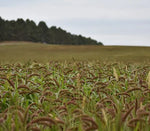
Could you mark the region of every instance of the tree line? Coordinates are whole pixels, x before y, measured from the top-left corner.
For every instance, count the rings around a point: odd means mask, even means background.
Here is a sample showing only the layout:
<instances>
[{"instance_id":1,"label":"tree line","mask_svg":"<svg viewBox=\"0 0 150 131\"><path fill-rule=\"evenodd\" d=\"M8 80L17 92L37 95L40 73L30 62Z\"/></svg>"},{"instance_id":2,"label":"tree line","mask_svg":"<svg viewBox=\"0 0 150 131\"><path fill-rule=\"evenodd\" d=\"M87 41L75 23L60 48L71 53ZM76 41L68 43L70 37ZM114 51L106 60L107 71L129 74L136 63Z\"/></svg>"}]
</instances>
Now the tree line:
<instances>
[{"instance_id":1,"label":"tree line","mask_svg":"<svg viewBox=\"0 0 150 131\"><path fill-rule=\"evenodd\" d=\"M87 38L81 35L75 35L68 32L64 30L59 27L53 26L49 28L44 21L40 21L37 25L33 20L26 19L28 20L24 20L20 18L15 21L16 20L5 20L0 17L0 41L25 41L40 42L49 44L53 44L78 45L104 45L100 42L97 42L97 41L90 38Z\"/></svg>"}]
</instances>

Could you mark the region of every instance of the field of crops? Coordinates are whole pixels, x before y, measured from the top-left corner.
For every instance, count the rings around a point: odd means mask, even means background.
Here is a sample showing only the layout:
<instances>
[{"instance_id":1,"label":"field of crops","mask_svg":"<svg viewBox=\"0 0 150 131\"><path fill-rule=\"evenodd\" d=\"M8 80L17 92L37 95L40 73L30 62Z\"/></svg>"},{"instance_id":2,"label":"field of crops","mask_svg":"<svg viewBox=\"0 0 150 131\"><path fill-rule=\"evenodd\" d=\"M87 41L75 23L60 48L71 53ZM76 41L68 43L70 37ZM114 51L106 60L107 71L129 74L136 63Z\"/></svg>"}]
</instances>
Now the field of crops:
<instances>
[{"instance_id":1,"label":"field of crops","mask_svg":"<svg viewBox=\"0 0 150 131\"><path fill-rule=\"evenodd\" d=\"M117 61L124 63L150 63L150 47L140 47L120 46L84 46L82 45L78 46L68 45L70 46L64 45L51 45L38 43L26 42L4 42L0 43L0 64L13 63L19 62L24 63L35 60L38 62L42 63L46 63L49 61L62 61L60 62L67 61L72 61L72 59L74 59L80 61L92 61L99 60L103 62L110 63L119 62Z\"/></svg>"},{"instance_id":2,"label":"field of crops","mask_svg":"<svg viewBox=\"0 0 150 131\"><path fill-rule=\"evenodd\" d=\"M77 61L67 62L51 61L46 64L41 64L35 61L22 64L21 63L9 64L1 64L0 67L0 130L3 131L51 131L113 131L149 131L150 129L150 66L142 64L119 64L115 63L111 64L106 64L98 61Z\"/></svg>"}]
</instances>

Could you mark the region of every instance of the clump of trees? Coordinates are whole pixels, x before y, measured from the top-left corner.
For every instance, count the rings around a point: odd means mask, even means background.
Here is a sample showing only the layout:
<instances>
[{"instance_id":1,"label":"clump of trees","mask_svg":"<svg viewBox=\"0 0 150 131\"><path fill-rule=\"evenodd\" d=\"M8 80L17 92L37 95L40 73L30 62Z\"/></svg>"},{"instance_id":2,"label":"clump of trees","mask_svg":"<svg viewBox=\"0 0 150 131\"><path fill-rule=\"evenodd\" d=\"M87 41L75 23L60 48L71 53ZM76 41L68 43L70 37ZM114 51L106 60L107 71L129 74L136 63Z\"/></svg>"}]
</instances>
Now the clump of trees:
<instances>
[{"instance_id":1,"label":"clump of trees","mask_svg":"<svg viewBox=\"0 0 150 131\"><path fill-rule=\"evenodd\" d=\"M100 42L97 42L97 41L90 38L87 38L81 35L74 35L60 28L53 26L49 28L44 21L40 21L37 26L34 21L28 19L26 20L20 19L8 21L9 20L5 20L0 17L0 41L29 41L46 43L51 44L56 44L75 45L104 45Z\"/></svg>"}]
</instances>

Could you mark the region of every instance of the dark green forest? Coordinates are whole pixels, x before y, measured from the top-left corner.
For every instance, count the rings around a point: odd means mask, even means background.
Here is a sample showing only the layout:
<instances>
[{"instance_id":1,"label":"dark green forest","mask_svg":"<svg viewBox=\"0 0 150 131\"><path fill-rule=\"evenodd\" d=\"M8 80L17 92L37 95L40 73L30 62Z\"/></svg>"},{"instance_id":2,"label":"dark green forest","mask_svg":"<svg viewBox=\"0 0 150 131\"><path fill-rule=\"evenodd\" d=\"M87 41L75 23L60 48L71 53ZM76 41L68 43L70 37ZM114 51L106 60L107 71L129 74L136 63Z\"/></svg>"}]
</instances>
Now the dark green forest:
<instances>
[{"instance_id":1,"label":"dark green forest","mask_svg":"<svg viewBox=\"0 0 150 131\"><path fill-rule=\"evenodd\" d=\"M15 21L16 20L9 20L11 21L5 20L0 17L0 41L25 41L40 42L50 44L70 45L103 45L101 42L97 42L97 41L90 38L87 38L81 35L75 35L68 32L64 30L59 27L53 26L49 28L44 21L40 21L37 25L34 21L27 19L28 20L24 20L20 18Z\"/></svg>"}]
</instances>

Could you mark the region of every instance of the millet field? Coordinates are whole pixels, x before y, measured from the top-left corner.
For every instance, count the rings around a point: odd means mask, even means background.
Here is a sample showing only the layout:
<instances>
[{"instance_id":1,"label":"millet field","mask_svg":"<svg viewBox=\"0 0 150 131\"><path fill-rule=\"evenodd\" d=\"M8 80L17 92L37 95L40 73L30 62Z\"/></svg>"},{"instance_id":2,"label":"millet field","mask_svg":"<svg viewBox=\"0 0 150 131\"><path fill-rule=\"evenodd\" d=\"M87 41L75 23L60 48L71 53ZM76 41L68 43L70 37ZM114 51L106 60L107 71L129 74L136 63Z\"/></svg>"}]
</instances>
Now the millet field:
<instances>
[{"instance_id":1,"label":"millet field","mask_svg":"<svg viewBox=\"0 0 150 131\"><path fill-rule=\"evenodd\" d=\"M139 57L138 56L139 51L131 56L131 49L123 53L123 54L127 53L127 55L120 56L116 50L112 50L113 47L105 47L107 51L99 52L97 47L92 47L89 52L85 51L85 55L82 49L86 50L82 46L73 48L71 45L68 52L64 46L58 49L53 47L53 51L46 55L46 53L50 47L46 47L42 45L29 49L33 51L32 56L28 53L27 46L23 45L19 46L18 45L10 46L1 45L0 50L8 54L6 55L1 55L0 60L1 60L0 65L0 131L150 131L150 73L149 58L148 48L145 56L143 51L141 51L144 54ZM24 53L30 58L23 59L24 55L18 55L22 53L21 49L24 49ZM113 51L117 53L112 57ZM43 61L42 55L46 56ZM135 49L140 51L140 47ZM9 53L13 56L8 57ZM115 47L119 49L123 47ZM41 54L41 58L37 56ZM84 54L80 58L80 54ZM41 47L40 53L38 52ZM62 56L65 59L61 59ZM104 61L105 58L108 61ZM54 56L53 58L49 56Z\"/></svg>"}]
</instances>

